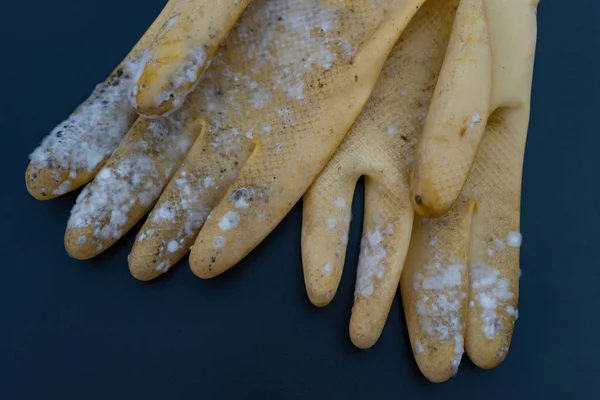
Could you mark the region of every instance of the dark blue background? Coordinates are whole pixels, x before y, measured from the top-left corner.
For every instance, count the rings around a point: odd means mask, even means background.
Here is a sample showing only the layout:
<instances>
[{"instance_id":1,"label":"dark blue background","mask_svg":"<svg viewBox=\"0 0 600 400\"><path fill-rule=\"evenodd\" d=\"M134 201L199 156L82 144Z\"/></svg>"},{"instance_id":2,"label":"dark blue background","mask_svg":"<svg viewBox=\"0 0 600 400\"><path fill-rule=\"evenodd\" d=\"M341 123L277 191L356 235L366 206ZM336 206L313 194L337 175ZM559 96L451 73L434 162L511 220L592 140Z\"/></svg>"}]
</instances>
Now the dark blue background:
<instances>
[{"instance_id":1,"label":"dark blue background","mask_svg":"<svg viewBox=\"0 0 600 400\"><path fill-rule=\"evenodd\" d=\"M300 252L300 207L296 207L274 233L241 264L217 280L203 281L193 277L185 262L163 279L148 284L137 282L128 273L126 261L133 234L96 260L82 263L69 258L63 248L63 232L75 195L49 202L37 202L26 193L24 177L29 155L49 130L67 116L113 69L149 25L164 4L162 0L31 0L4 4L0 26L0 54L2 154L1 237L2 253L0 353L4 371L0 376L0 398L193 398L315 398L376 399L483 398L488 399L595 398L599 369L600 262L599 157L599 105L600 5L594 0L563 1L543 0L539 8L539 36L533 96L533 109L524 174L522 227L523 235L520 315L511 350L504 364L492 371L478 370L465 360L457 377L443 385L428 384L419 373L411 356L399 300L394 303L385 331L377 345L367 352L354 349L347 336L362 218L354 218L347 265L340 292L331 306L320 310L310 305L304 292ZM361 215L362 189L360 185L354 206L355 215Z\"/></svg>"}]
</instances>

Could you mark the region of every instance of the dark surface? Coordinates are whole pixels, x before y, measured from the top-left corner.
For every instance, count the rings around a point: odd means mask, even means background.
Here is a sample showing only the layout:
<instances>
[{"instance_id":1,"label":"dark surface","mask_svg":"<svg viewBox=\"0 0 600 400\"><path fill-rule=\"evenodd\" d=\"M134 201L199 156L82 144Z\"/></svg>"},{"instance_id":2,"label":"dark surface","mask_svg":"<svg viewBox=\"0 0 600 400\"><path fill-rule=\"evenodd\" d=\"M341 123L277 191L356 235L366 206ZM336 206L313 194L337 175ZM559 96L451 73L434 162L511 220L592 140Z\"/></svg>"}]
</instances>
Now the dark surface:
<instances>
[{"instance_id":1,"label":"dark surface","mask_svg":"<svg viewBox=\"0 0 600 400\"><path fill-rule=\"evenodd\" d=\"M600 77L597 72L600 49L600 5L593 0L567 2L544 0L539 7L539 36L533 97L533 108L524 175L522 228L523 234L520 316L507 360L494 371L480 371L465 360L457 377L442 385L430 384L421 376L412 357L399 300L394 303L386 328L378 344L369 351L356 350L347 334L361 226L362 185L357 192L347 266L339 294L330 306L321 310L310 305L304 292L300 252L300 210L297 206L273 234L240 265L216 280L204 281L195 278L184 263L166 277L150 284L134 281L127 269L126 258L133 239L131 235L96 260L84 263L69 258L63 248L63 232L75 195L48 202L37 202L26 193L24 174L29 155L49 130L69 114L113 69L159 12L162 0L35 0L4 4L0 28L2 89L0 115L3 138L2 167L3 181L1 238L3 253L1 347L0 399L75 398L105 399L116 398L263 398L426 399L441 398L530 399L595 398L599 368L600 265L597 258L600 242L599 179L600 166L598 124Z\"/></svg>"}]
</instances>

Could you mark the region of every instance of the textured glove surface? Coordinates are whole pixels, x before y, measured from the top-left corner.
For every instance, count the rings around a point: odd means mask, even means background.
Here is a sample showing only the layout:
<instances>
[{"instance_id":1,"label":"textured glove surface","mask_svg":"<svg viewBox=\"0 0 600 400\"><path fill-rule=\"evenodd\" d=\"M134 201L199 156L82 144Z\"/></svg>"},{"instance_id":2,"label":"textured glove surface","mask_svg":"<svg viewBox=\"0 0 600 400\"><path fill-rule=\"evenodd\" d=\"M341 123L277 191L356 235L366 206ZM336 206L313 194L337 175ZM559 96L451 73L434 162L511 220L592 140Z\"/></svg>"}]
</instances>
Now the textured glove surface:
<instances>
[{"instance_id":1,"label":"textured glove surface","mask_svg":"<svg viewBox=\"0 0 600 400\"><path fill-rule=\"evenodd\" d=\"M444 381L456 373L465 348L473 362L486 369L498 365L506 356L517 312L518 287L519 211L522 162L529 115L529 100L536 37L535 2L453 1L429 0L415 17L392 52L369 102L333 158L305 196L302 250L307 291L312 303L321 306L328 304L333 298L341 277L350 219L350 204L356 181L365 175L365 214L350 333L352 341L359 347L372 347L381 333L400 280L407 323L416 360L425 376L432 381ZM418 158L431 142L438 143L429 159L441 166L430 175L437 180L458 179L451 157L458 153L423 135L447 136L456 132L460 140L476 141L480 123L487 127L480 135L465 187L460 186L450 212L438 219L413 218L412 204L422 208L424 201L416 205L408 183L414 155ZM474 84L463 80L490 78L489 102L476 100L483 95L463 89ZM470 116L465 133L440 119L440 115L455 117L457 111ZM482 104L495 104L494 111L478 114ZM472 73L471 69L485 69L487 73ZM468 53L469 57L456 55L459 50ZM449 114L438 112L449 108L454 110ZM441 98L449 103L440 107Z\"/></svg>"}]
</instances>

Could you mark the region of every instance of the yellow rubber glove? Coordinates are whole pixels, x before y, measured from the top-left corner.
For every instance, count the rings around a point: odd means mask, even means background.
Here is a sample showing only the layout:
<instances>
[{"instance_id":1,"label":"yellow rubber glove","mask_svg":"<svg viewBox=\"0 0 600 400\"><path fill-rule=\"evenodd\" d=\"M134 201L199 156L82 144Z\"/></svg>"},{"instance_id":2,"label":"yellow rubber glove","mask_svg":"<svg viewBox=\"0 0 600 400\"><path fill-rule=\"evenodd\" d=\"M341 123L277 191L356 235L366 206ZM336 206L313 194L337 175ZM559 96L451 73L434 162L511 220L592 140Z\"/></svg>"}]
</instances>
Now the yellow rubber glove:
<instances>
[{"instance_id":1,"label":"yellow rubber glove","mask_svg":"<svg viewBox=\"0 0 600 400\"><path fill-rule=\"evenodd\" d=\"M300 198L331 157L368 98L392 46L421 4L420 0L398 1L361 0L346 2L323 0L271 0L253 2L229 37L197 91L200 97L196 106L207 123L208 130L194 145L142 229L130 256L130 271L141 280L152 279L169 269L193 246L190 261L193 272L201 278L214 277L236 264L267 236Z\"/></svg>"},{"instance_id":2,"label":"yellow rubber glove","mask_svg":"<svg viewBox=\"0 0 600 400\"><path fill-rule=\"evenodd\" d=\"M31 155L31 161L26 173L26 181L29 192L38 199L45 200L54 198L76 189L91 181L115 150L138 117L130 101L131 91L138 93L132 98L140 103L139 110L152 114L154 105L165 112L180 104L227 32L241 13L248 1L228 0L213 2L207 11L208 0L196 1L170 0L149 29L105 82L97 86L89 98L76 109L69 118L54 129Z\"/></svg>"},{"instance_id":3,"label":"yellow rubber glove","mask_svg":"<svg viewBox=\"0 0 600 400\"><path fill-rule=\"evenodd\" d=\"M211 66L202 76L196 90L190 94L182 107L165 117L154 119L139 118L105 166L81 193L72 212L65 237L66 250L74 257L84 259L93 257L111 246L150 210L165 187L169 183L138 236L130 257L130 269L135 277L145 280L154 278L166 271L187 253L204 224L204 228L195 244L191 262L194 272L201 277L214 276L235 264L257 245L279 222L299 199L333 154L368 98L391 48L424 0L359 0L348 2L321 0L258 0L251 3L241 19L212 60Z\"/></svg>"},{"instance_id":4,"label":"yellow rubber glove","mask_svg":"<svg viewBox=\"0 0 600 400\"><path fill-rule=\"evenodd\" d=\"M347 242L352 194L358 177L365 176L365 215L350 331L351 340L358 347L367 348L375 344L384 326L400 279L403 303L415 357L422 372L431 381L442 382L456 373L465 346L470 357L479 367L490 368L501 362L506 355L516 314L518 279L518 228L521 167L529 114L529 102L536 35L536 1L464 0L429 0L415 17L392 52L369 102L333 158L304 197L302 248L306 287L310 299L316 306L324 306L333 299L341 277ZM477 75L456 73L461 62L465 69L490 68L505 73L494 80L508 101L491 118L466 186L453 210L441 219L413 218L409 180L415 149L435 112L433 105L442 93L455 110L473 106L471 97L463 99L461 90L454 95L446 80L448 76L475 79ZM485 51L459 54L458 50L467 51L472 44ZM488 61L489 53L501 56Z\"/></svg>"}]
</instances>

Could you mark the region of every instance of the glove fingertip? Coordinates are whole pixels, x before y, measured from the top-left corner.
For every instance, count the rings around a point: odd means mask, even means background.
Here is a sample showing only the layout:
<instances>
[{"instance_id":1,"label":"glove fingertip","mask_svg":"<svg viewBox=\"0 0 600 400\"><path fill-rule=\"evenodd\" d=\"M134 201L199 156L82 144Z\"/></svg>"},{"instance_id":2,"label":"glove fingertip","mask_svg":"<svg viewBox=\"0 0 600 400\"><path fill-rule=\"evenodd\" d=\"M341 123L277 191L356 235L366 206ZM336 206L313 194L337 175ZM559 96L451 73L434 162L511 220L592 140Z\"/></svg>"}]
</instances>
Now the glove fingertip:
<instances>
[{"instance_id":1,"label":"glove fingertip","mask_svg":"<svg viewBox=\"0 0 600 400\"><path fill-rule=\"evenodd\" d=\"M216 259L215 257L206 256L206 252L200 250L202 243L202 239L199 238L194 245L191 250L189 258L189 263L191 271L196 276L201 279L210 279L214 278L222 273L213 268L213 265Z\"/></svg>"},{"instance_id":2,"label":"glove fingertip","mask_svg":"<svg viewBox=\"0 0 600 400\"><path fill-rule=\"evenodd\" d=\"M96 245L93 240L93 235L90 231L89 227L68 227L65 233L64 241L65 249L69 255L69 256L78 260L88 260L93 258L99 254L103 249L101 245Z\"/></svg>"}]
</instances>

